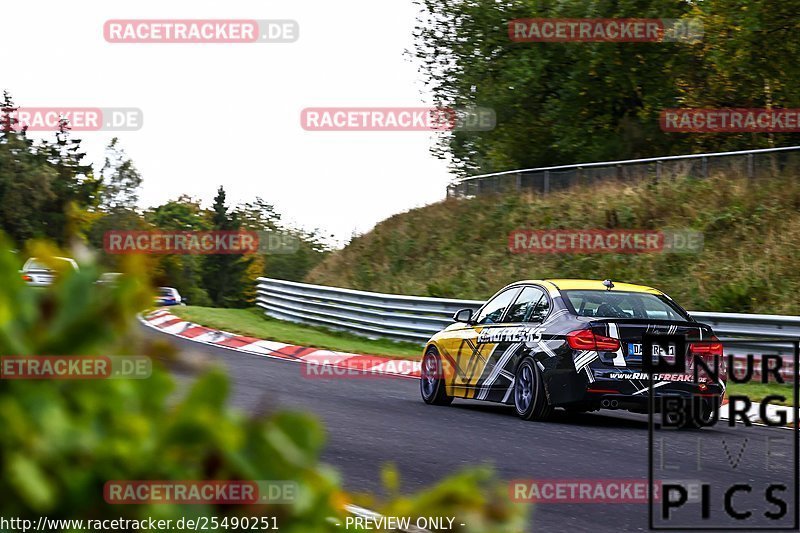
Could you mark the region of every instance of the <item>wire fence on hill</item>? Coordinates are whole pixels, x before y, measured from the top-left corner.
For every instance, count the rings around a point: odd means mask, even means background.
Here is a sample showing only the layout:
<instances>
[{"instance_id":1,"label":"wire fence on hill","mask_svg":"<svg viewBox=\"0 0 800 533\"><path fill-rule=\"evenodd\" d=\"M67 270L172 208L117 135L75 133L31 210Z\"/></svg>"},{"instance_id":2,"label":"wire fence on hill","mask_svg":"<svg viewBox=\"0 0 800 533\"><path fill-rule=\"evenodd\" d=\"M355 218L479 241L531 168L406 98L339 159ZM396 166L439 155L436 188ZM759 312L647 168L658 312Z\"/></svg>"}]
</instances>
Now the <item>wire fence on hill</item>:
<instances>
[{"instance_id":1,"label":"wire fence on hill","mask_svg":"<svg viewBox=\"0 0 800 533\"><path fill-rule=\"evenodd\" d=\"M790 169L800 169L800 146L729 152L698 154L618 161L588 163L516 170L472 176L456 180L447 186L447 198L469 197L487 194L515 192L536 192L545 194L579 185L589 185L607 181L640 182L646 180L657 180L688 176L703 178L720 173L749 177L753 179L773 176Z\"/></svg>"}]
</instances>

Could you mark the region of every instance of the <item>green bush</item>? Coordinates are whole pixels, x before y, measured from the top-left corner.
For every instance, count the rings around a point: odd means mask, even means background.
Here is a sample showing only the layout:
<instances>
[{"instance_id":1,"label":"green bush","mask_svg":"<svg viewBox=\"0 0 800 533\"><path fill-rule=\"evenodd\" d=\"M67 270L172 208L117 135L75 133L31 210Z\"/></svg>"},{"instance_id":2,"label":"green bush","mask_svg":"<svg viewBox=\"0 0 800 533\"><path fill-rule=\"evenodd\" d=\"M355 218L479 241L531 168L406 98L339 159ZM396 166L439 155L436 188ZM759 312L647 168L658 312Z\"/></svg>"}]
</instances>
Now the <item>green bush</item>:
<instances>
[{"instance_id":1,"label":"green bush","mask_svg":"<svg viewBox=\"0 0 800 533\"><path fill-rule=\"evenodd\" d=\"M137 338L131 327L136 312L150 303L151 291L135 265L127 265L123 281L112 287L95 284L99 272L89 263L77 273L64 272L52 287L35 291L22 283L14 254L0 250L0 352L8 355L151 355L156 360L150 379L66 380L0 380L0 514L5 517L93 518L172 518L206 516L276 516L282 532L341 531L333 522L343 520L343 505L353 499L341 490L336 472L318 461L325 442L324 428L311 416L299 413L265 411L251 416L228 408L229 379L219 370L209 370L180 394L165 366L175 354ZM104 502L103 487L108 480L292 480L298 484L298 497L293 503L281 505L111 505ZM435 511L430 502L441 501L446 512L476 518L467 531L508 531L508 525L517 522L523 510L506 500L498 501L482 496L500 490L485 476L463 474L436 487L429 498L409 499L400 508L395 500L379 503L383 508L411 513ZM32 251L40 258L58 253L41 246Z\"/></svg>"}]
</instances>

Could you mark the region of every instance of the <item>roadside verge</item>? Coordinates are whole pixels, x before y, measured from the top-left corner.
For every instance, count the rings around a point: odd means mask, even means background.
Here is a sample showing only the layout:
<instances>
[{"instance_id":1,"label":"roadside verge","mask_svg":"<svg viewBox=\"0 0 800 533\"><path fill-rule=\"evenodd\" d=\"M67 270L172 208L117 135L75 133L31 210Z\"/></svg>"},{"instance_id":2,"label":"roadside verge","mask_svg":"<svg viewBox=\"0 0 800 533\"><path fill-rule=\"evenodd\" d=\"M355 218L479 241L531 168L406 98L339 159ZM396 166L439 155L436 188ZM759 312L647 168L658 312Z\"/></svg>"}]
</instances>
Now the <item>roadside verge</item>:
<instances>
[{"instance_id":1,"label":"roadside verge","mask_svg":"<svg viewBox=\"0 0 800 533\"><path fill-rule=\"evenodd\" d=\"M403 378L418 378L420 374L420 362L379 356L356 354L299 346L245 336L209 328L180 318L165 310L161 309L139 317L144 325L171 335L214 346L249 354L309 364L309 374L320 378L340 376L342 372L377 374Z\"/></svg>"}]
</instances>

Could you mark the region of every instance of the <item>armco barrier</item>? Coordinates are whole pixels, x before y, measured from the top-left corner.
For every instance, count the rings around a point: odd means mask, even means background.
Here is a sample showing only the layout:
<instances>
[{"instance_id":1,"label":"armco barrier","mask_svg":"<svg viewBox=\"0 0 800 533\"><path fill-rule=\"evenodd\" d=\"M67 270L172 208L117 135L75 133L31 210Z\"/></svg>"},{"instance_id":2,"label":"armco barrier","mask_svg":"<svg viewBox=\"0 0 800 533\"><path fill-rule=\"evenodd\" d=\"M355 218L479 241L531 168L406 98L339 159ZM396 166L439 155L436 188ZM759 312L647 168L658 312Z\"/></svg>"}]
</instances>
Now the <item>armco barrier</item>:
<instances>
[{"instance_id":1,"label":"armco barrier","mask_svg":"<svg viewBox=\"0 0 800 533\"><path fill-rule=\"evenodd\" d=\"M478 309L484 302L477 300L462 300L387 294L309 284L266 278L257 278L257 304L269 316L280 319L348 331L362 336L424 343L430 336L452 323L452 313L463 308ZM754 354L757 363L762 354L780 353L784 355L791 355L791 344L779 349L774 345L759 344L759 340L774 339L800 339L800 317L789 316L728 313L690 312L695 319L712 327L720 338L747 338L753 341L735 349L736 355ZM790 358L785 358L784 375L790 376L792 369Z\"/></svg>"},{"instance_id":2,"label":"armco barrier","mask_svg":"<svg viewBox=\"0 0 800 533\"><path fill-rule=\"evenodd\" d=\"M376 338L381 337L423 343L434 333L452 323L452 314L463 308L479 309L483 302L474 300L458 300L386 294L307 284L259 277L257 289L257 305L263 308L268 315L280 319L346 330L356 334Z\"/></svg>"}]
</instances>

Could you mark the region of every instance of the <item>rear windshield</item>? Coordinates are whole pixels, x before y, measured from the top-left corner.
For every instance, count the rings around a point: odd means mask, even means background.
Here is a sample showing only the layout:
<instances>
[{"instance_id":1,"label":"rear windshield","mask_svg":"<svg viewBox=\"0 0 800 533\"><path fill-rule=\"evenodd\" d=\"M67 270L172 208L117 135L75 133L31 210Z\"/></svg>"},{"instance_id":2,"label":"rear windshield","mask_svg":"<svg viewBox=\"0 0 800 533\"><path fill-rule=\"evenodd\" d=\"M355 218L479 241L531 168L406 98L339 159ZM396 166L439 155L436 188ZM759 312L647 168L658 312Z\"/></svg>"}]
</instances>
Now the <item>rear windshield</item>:
<instances>
[{"instance_id":1,"label":"rear windshield","mask_svg":"<svg viewBox=\"0 0 800 533\"><path fill-rule=\"evenodd\" d=\"M160 297L161 296L168 297L172 297L173 295L172 289L164 288L163 288L159 290Z\"/></svg>"},{"instance_id":2,"label":"rear windshield","mask_svg":"<svg viewBox=\"0 0 800 533\"><path fill-rule=\"evenodd\" d=\"M666 298L662 296L648 293L592 290L567 290L562 292L565 300L571 311L578 316L606 318L631 318L673 320L688 320L686 313Z\"/></svg>"},{"instance_id":3,"label":"rear windshield","mask_svg":"<svg viewBox=\"0 0 800 533\"><path fill-rule=\"evenodd\" d=\"M24 270L29 271L38 270L49 271L50 269L49 267L30 258L23 267Z\"/></svg>"}]
</instances>

